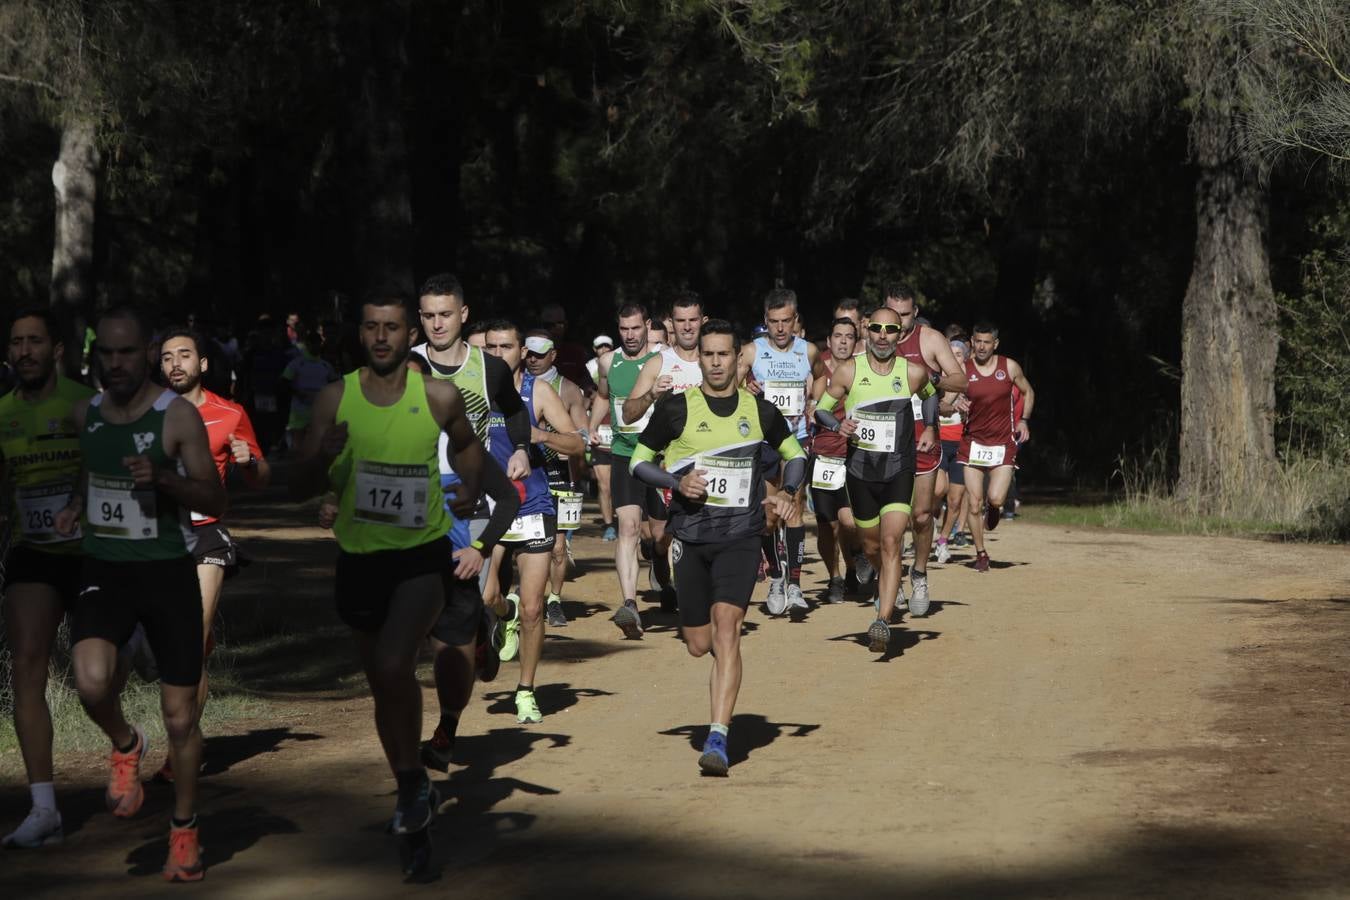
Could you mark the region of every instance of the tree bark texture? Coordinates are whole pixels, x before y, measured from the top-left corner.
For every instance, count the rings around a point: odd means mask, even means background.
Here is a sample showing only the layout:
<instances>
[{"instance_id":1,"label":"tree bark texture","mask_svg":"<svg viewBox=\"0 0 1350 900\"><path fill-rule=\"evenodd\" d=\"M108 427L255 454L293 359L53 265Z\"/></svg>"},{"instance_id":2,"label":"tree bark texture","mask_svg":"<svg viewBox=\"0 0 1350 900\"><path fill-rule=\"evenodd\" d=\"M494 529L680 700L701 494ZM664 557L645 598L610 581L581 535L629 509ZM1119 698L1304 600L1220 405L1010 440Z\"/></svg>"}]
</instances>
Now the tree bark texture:
<instances>
[{"instance_id":1,"label":"tree bark texture","mask_svg":"<svg viewBox=\"0 0 1350 900\"><path fill-rule=\"evenodd\" d=\"M50 302L64 330L65 357L63 366L65 373L77 378L80 373L85 323L92 304L93 288L92 266L94 253L95 211L99 159L94 121L82 118L67 120L62 129L59 156L53 167L52 177L55 194L55 225Z\"/></svg>"},{"instance_id":2,"label":"tree bark texture","mask_svg":"<svg viewBox=\"0 0 1350 900\"><path fill-rule=\"evenodd\" d=\"M1200 38L1190 73L1192 94L1198 98L1191 125L1192 150L1199 170L1196 188L1196 240L1192 273L1183 304L1180 463L1178 494L1203 512L1226 513L1246 508L1254 492L1270 481L1274 468L1274 373L1278 347L1277 316L1270 276L1266 232L1268 217L1268 191L1240 157L1242 123L1238 76L1232 60L1253 57L1223 45L1238 38L1229 35Z\"/></svg>"}]
</instances>

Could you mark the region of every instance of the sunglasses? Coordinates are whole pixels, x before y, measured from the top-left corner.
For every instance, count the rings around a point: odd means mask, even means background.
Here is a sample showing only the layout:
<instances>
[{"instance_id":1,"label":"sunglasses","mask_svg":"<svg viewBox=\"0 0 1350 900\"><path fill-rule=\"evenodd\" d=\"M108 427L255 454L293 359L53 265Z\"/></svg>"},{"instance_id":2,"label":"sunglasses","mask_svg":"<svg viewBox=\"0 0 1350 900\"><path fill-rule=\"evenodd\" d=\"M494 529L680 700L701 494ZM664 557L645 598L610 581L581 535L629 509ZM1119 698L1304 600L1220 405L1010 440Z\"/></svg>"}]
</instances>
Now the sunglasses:
<instances>
[{"instance_id":1,"label":"sunglasses","mask_svg":"<svg viewBox=\"0 0 1350 900\"><path fill-rule=\"evenodd\" d=\"M869 323L868 330L874 334L899 334L902 330L901 325L893 323Z\"/></svg>"}]
</instances>

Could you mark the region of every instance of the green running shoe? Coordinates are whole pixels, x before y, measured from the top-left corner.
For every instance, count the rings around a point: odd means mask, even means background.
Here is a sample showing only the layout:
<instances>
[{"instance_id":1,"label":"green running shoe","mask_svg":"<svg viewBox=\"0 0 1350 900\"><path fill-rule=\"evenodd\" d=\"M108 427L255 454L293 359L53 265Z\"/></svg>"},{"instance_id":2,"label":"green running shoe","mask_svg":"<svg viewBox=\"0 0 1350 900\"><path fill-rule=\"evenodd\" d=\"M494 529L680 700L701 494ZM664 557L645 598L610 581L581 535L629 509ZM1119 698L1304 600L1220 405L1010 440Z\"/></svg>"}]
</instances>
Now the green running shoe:
<instances>
[{"instance_id":1,"label":"green running shoe","mask_svg":"<svg viewBox=\"0 0 1350 900\"><path fill-rule=\"evenodd\" d=\"M515 698L518 722L522 724L541 722L543 717L536 702L534 692L526 690L516 691Z\"/></svg>"},{"instance_id":2,"label":"green running shoe","mask_svg":"<svg viewBox=\"0 0 1350 900\"><path fill-rule=\"evenodd\" d=\"M518 595L511 593L506 598L512 609L511 617L499 621L498 626L501 631L499 657L501 661L506 662L516 658L519 650L520 604L520 599Z\"/></svg>"}]
</instances>

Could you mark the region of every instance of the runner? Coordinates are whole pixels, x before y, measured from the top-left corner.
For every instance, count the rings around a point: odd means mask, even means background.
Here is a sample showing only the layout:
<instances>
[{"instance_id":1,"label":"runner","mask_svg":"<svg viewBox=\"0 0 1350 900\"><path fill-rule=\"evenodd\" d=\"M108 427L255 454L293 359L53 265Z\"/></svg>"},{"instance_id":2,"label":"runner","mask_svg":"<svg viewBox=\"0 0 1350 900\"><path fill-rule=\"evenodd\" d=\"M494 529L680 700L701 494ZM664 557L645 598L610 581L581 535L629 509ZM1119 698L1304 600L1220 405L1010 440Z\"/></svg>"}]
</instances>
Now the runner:
<instances>
[{"instance_id":1,"label":"runner","mask_svg":"<svg viewBox=\"0 0 1350 900\"><path fill-rule=\"evenodd\" d=\"M636 599L638 568L637 552L643 513L657 503L656 490L647 488L631 474L629 465L639 435L650 417L650 407L639 419L630 421L623 417L623 407L645 363L655 354L647 349L650 320L646 309L642 304L628 303L618 310L619 348L602 358L598 369L597 390L592 400L589 427L592 445L598 447L601 434L599 426L607 407L613 424L612 441L611 490L618 527L615 558L622 600L612 619L628 639L639 639L643 630Z\"/></svg>"},{"instance_id":2,"label":"runner","mask_svg":"<svg viewBox=\"0 0 1350 900\"><path fill-rule=\"evenodd\" d=\"M999 344L997 326L981 321L972 330L973 357L964 364L970 384L956 406L964 415L966 423L957 459L958 464L965 466L965 482L969 497L970 518L976 553L975 570L988 573L991 563L984 544L984 531L996 529L1012 477L1019 443L1025 443L1030 435L1028 422L1034 406L1034 392L1018 362L996 353ZM1022 392L1023 416L1014 420L1013 386ZM988 505L985 516L980 515L981 504L987 501Z\"/></svg>"},{"instance_id":3,"label":"runner","mask_svg":"<svg viewBox=\"0 0 1350 900\"><path fill-rule=\"evenodd\" d=\"M75 406L73 417L80 434L82 485L55 518L56 532L72 537L84 519L82 544L86 559L71 624L72 661L77 689L86 712L113 743L106 803L116 817L130 817L140 809L144 796L138 768L148 749L144 732L125 721L119 698L126 677L118 671L118 650L141 624L159 670L161 705L175 778L168 858L162 873L169 881L196 881L204 877L195 812L202 737L197 725L196 699L202 675L203 624L201 594L190 549L191 533L188 509L219 517L227 507L226 493L213 464L202 420L192 405L149 380L149 329L137 311L122 306L105 313L98 323L96 348L104 391Z\"/></svg>"},{"instance_id":4,"label":"runner","mask_svg":"<svg viewBox=\"0 0 1350 900\"><path fill-rule=\"evenodd\" d=\"M956 460L964 427L961 414L955 407L955 401L962 395L956 392L945 392L940 405L939 438L942 448L942 469L946 473L949 483L948 493L943 509L942 518L937 528L937 538L936 559L939 564L946 564L951 558L949 543L949 529L959 531L965 515L964 467L957 464ZM953 355L964 368L968 355L968 346L963 339L949 339Z\"/></svg>"},{"instance_id":5,"label":"runner","mask_svg":"<svg viewBox=\"0 0 1350 900\"><path fill-rule=\"evenodd\" d=\"M828 411L816 408L816 422L850 439L846 470L846 483L854 518L864 549L879 574L876 601L877 617L867 632L870 651L883 654L889 645L889 622L895 607L901 579L900 547L910 516L914 469L914 425L910 396L916 393L925 398L935 393L926 368L898 357L896 351L902 328L898 314L884 306L871 313L865 355L837 363L826 393L835 400L845 400L847 417L841 421Z\"/></svg>"},{"instance_id":6,"label":"runner","mask_svg":"<svg viewBox=\"0 0 1350 900\"><path fill-rule=\"evenodd\" d=\"M73 408L93 395L94 391L59 374L64 350L59 327L48 307L21 310L10 324L7 360L18 381L14 391L0 399L0 484L12 485L13 521L8 524L9 551L0 568L0 589L4 594L3 612L11 661L14 727L25 766L32 806L24 821L3 839L4 847L35 848L62 842L64 829L55 798L52 755L53 726L46 698L50 652L63 616L74 605L79 589L80 533L64 536L55 531L54 517L75 489L80 472L79 432L73 417Z\"/></svg>"},{"instance_id":7,"label":"runner","mask_svg":"<svg viewBox=\"0 0 1350 900\"><path fill-rule=\"evenodd\" d=\"M467 516L476 505L486 455L466 415L464 402L455 386L408 369L413 315L406 300L394 292L373 294L361 305L360 332L366 364L323 390L316 403L312 430L290 484L293 497L303 499L334 490L340 506L334 529L340 549L336 569L335 597L338 615L352 628L375 703L377 731L398 787L392 831L401 836L404 874L417 875L430 861L428 828L438 802L420 760L422 701L415 670L419 646L428 632L453 648L473 643L480 626L483 605L477 585L456 571L448 535L455 517L445 511L438 460L443 432L447 434L460 484L455 491L454 514Z\"/></svg>"},{"instance_id":8,"label":"runner","mask_svg":"<svg viewBox=\"0 0 1350 900\"><path fill-rule=\"evenodd\" d=\"M295 344L297 355L288 363L281 376L282 380L289 384L291 392L290 409L287 432L290 449L301 447L312 416L313 403L318 394L326 385L338 380L339 375L332 365L319 355L320 337L316 328L296 325L302 329L303 340Z\"/></svg>"},{"instance_id":9,"label":"runner","mask_svg":"<svg viewBox=\"0 0 1350 900\"><path fill-rule=\"evenodd\" d=\"M710 687L711 725L698 764L705 774L723 776L729 771L728 731L742 679L740 632L753 589L765 507L775 507L778 517L786 517L805 476L805 455L780 412L766 400L738 387L740 341L729 322L714 319L704 323L699 344L703 385L663 397L632 458L634 473L646 483L672 491L671 523L682 635L690 654L696 658L711 652L714 658ZM769 443L784 460L783 490L761 501L760 444ZM653 462L660 453L666 455L666 470Z\"/></svg>"},{"instance_id":10,"label":"runner","mask_svg":"<svg viewBox=\"0 0 1350 900\"><path fill-rule=\"evenodd\" d=\"M549 627L564 627L568 622L560 599L569 566L573 563L570 543L573 531L580 527L583 497L581 493L582 453L561 454L550 443L536 441L535 446L541 448L545 458L549 487L555 498L558 516L556 539L550 555L549 574L549 594L545 601L545 615ZM547 330L532 330L525 338L524 364L531 376L548 384L560 399L572 424L566 431L581 434L583 452L588 441L586 403L581 389L559 372L555 365L557 350ZM527 406L532 402L526 397Z\"/></svg>"},{"instance_id":11,"label":"runner","mask_svg":"<svg viewBox=\"0 0 1350 900\"><path fill-rule=\"evenodd\" d=\"M515 695L518 722L523 724L543 721L533 690L544 641L544 594L549 576L550 558L558 537L558 519L549 481L545 446L556 454L579 455L586 444L574 426L563 401L547 382L525 371L520 331L513 323L503 320L490 323L486 331L486 352L503 360L512 373L514 383L530 414L534 452L530 474L516 484L522 498L515 521L492 554L486 597L502 625L501 658L504 662L520 656L520 676ZM511 583L511 554L519 568L519 591L502 597L503 589Z\"/></svg>"},{"instance_id":12,"label":"runner","mask_svg":"<svg viewBox=\"0 0 1350 900\"><path fill-rule=\"evenodd\" d=\"M834 431L818 428L811 441L810 485L813 508L817 520L818 550L825 563L829 577L827 601L835 604L843 602L849 581L858 584L855 557L861 555L844 479L848 450L848 438ZM853 358L858 330L855 322L846 316L834 320L828 343L829 352L820 358L822 373L815 379L811 399L817 405L827 388L835 368L844 361ZM844 414L842 401L829 411L837 418ZM842 554L845 564L844 575L839 574L839 558Z\"/></svg>"},{"instance_id":13,"label":"runner","mask_svg":"<svg viewBox=\"0 0 1350 900\"><path fill-rule=\"evenodd\" d=\"M630 394L624 401L622 411L626 420L634 421L647 415L658 398L668 393L678 393L701 384L703 376L699 361L699 328L707 321L701 298L691 290L677 294L672 304L673 345L666 347L644 364ZM651 531L652 546L648 552L652 565L651 571L661 596L661 607L664 612L674 612L677 600L670 576L669 550L672 538L665 529L669 499L663 492L658 503L649 504L648 515Z\"/></svg>"},{"instance_id":14,"label":"runner","mask_svg":"<svg viewBox=\"0 0 1350 900\"><path fill-rule=\"evenodd\" d=\"M208 443L222 486L231 464L241 473L244 483L252 489L264 489L270 481L270 468L257 441L250 419L242 407L204 389L201 376L209 370L210 360L202 354L203 345L198 334L187 329L175 328L167 332L161 340L160 359L161 371L171 390L191 403L198 411L206 428ZM196 700L199 723L208 693L208 678L204 663L214 648L212 629L225 578L236 570L238 564L236 546L220 519L196 512L191 513L192 533L190 545L195 560L202 601L204 645L202 674ZM172 759L167 758L155 777L163 781L173 781Z\"/></svg>"},{"instance_id":15,"label":"runner","mask_svg":"<svg viewBox=\"0 0 1350 900\"><path fill-rule=\"evenodd\" d=\"M912 595L908 604L911 614L917 617L925 616L931 603L926 568L933 543L933 512L942 455L936 426L939 397L935 395L925 402L916 396L911 397L916 447L916 468L911 519L915 537L914 563L911 569ZM913 290L904 284L893 284L886 290L886 306L898 314L903 331L896 352L912 363L923 365L928 371L941 374L937 384L939 391L960 391L966 388L966 374L952 354L949 342L942 333L918 321L918 307Z\"/></svg>"},{"instance_id":16,"label":"runner","mask_svg":"<svg viewBox=\"0 0 1350 900\"><path fill-rule=\"evenodd\" d=\"M588 445L587 455L595 485L603 529L602 541L609 542L617 540L617 530L615 526L614 511L610 489L610 466L612 459L610 452L612 437L612 424L607 405L604 415L597 427L600 431L599 440ZM599 335L592 341L596 356L586 364L593 383L598 381L598 369L601 358L613 351L613 340L606 335ZM596 392L592 390L587 397L587 411Z\"/></svg>"},{"instance_id":17,"label":"runner","mask_svg":"<svg viewBox=\"0 0 1350 900\"><path fill-rule=\"evenodd\" d=\"M813 383L812 377L819 355L817 348L796 334L799 321L797 295L789 289L777 288L768 292L764 302L764 323L767 333L741 348L739 360L741 382L748 390L769 400L787 420L799 442L805 442L812 410L809 397ZM766 531L761 542L771 581L766 606L771 615L781 615L790 608L809 609L799 585L805 545L805 531L802 514L805 491L793 494L791 512L785 521L780 521L771 508L766 518ZM764 483L769 496L776 494L779 474L776 461ZM786 550L780 557L780 545Z\"/></svg>"}]
</instances>

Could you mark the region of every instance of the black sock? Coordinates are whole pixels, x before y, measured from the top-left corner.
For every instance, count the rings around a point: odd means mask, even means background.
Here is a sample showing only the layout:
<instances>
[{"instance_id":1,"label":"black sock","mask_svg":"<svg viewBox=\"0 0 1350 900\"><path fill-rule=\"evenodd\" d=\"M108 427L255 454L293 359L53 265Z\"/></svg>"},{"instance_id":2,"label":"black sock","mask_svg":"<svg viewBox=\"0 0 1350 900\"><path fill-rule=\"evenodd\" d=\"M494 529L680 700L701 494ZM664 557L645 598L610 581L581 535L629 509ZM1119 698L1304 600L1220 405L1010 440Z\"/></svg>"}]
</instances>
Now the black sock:
<instances>
[{"instance_id":1,"label":"black sock","mask_svg":"<svg viewBox=\"0 0 1350 900\"><path fill-rule=\"evenodd\" d=\"M196 826L196 815L194 814L187 819L180 819L176 816L171 816L171 823L173 827L182 829Z\"/></svg>"},{"instance_id":2,"label":"black sock","mask_svg":"<svg viewBox=\"0 0 1350 900\"><path fill-rule=\"evenodd\" d=\"M788 526L786 530L786 546L788 566L788 576L790 583L799 585L805 546L805 526Z\"/></svg>"},{"instance_id":3,"label":"black sock","mask_svg":"<svg viewBox=\"0 0 1350 900\"><path fill-rule=\"evenodd\" d=\"M516 690L517 693L524 691L525 692L533 692L533 686L524 684L518 683Z\"/></svg>"},{"instance_id":4,"label":"black sock","mask_svg":"<svg viewBox=\"0 0 1350 900\"><path fill-rule=\"evenodd\" d=\"M642 559L649 561L653 560L654 556L654 541L650 539L640 539L639 548Z\"/></svg>"},{"instance_id":5,"label":"black sock","mask_svg":"<svg viewBox=\"0 0 1350 900\"><path fill-rule=\"evenodd\" d=\"M138 740L138 734L133 730L130 742L124 746L117 746L116 748L119 753L128 753L137 748Z\"/></svg>"},{"instance_id":6,"label":"black sock","mask_svg":"<svg viewBox=\"0 0 1350 900\"><path fill-rule=\"evenodd\" d=\"M440 716L439 725L442 731L452 740L455 738L459 719L459 713L455 712L442 712Z\"/></svg>"},{"instance_id":7,"label":"black sock","mask_svg":"<svg viewBox=\"0 0 1350 900\"><path fill-rule=\"evenodd\" d=\"M776 533L761 535L761 546L767 565L767 569L769 576L776 579L782 577L782 572L778 559Z\"/></svg>"},{"instance_id":8,"label":"black sock","mask_svg":"<svg viewBox=\"0 0 1350 900\"><path fill-rule=\"evenodd\" d=\"M405 807L416 801L418 794L426 779L425 770L419 769L400 772L396 773L396 780L398 788L398 805Z\"/></svg>"}]
</instances>

